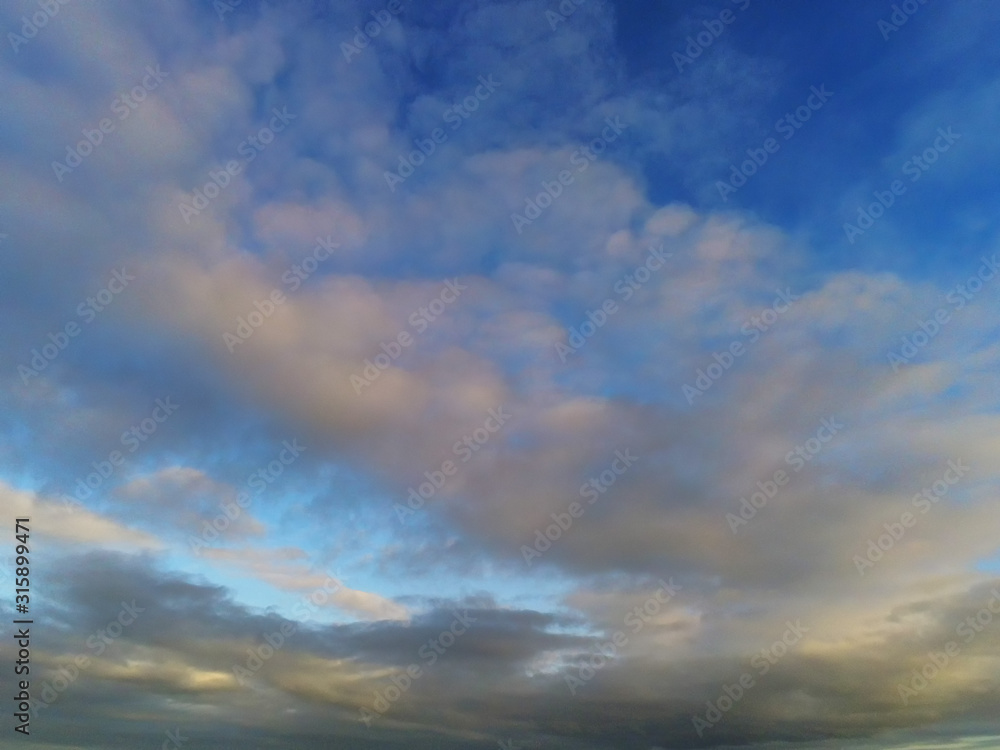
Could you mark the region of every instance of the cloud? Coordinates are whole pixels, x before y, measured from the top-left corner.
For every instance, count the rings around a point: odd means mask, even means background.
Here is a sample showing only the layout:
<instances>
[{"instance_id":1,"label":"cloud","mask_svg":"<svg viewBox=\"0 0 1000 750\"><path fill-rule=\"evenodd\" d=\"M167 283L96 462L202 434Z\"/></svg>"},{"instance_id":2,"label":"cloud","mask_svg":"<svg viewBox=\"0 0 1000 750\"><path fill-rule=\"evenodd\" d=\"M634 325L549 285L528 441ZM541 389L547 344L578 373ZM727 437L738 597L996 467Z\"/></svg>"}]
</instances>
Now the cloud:
<instances>
[{"instance_id":1,"label":"cloud","mask_svg":"<svg viewBox=\"0 0 1000 750\"><path fill-rule=\"evenodd\" d=\"M306 605L313 609L317 606L333 606L362 620L398 620L409 621L410 613L407 608L376 594L346 587L339 579L317 571L315 567L296 562L308 557L304 551L297 549L272 550L248 548L233 549L208 549L203 553L207 559L238 567L256 578L284 591L308 594L304 598Z\"/></svg>"},{"instance_id":2,"label":"cloud","mask_svg":"<svg viewBox=\"0 0 1000 750\"><path fill-rule=\"evenodd\" d=\"M850 2L838 16L785 13L767 57L750 45L776 33L756 3L682 76L670 54L704 19L674 10L582 3L553 29L550 2L501 0L447 8L410 4L350 62L340 48L380 7L321 3L242 3L220 20L211 4L65 5L29 45L0 62L12 102L0 142L6 169L0 359L4 525L26 515L37 538L38 605L47 615L32 654L45 682L79 653L93 662L48 710L47 743L133 747L169 723L220 747L236 727L266 746L494 747L500 733L539 748L824 745L971 736L994 730L997 638L986 627L966 644L957 628L989 600L996 564L997 345L992 280L973 296L952 296L997 248L989 109L995 98L990 10L925 10L887 47L868 8ZM896 205L863 246L844 245L839 215L884 182L930 131L955 119L969 149ZM831 74L836 98L727 205L708 198L716 175L805 90L799 78ZM181 407L69 514L60 501L168 396ZM158 64L168 75L61 182L51 169ZM187 541L274 465L257 502L230 522L229 537L192 558ZM898 690L952 637L962 652L908 703ZM747 671L756 684L710 731L693 724ZM133 598L146 611L98 655L88 643ZM385 178L439 126L447 136L393 191ZM676 578L684 592L635 627L628 615L653 597L659 578ZM915 501L954 460L971 468L923 514ZM92 319L80 312L119 267L136 278ZM321 241L339 245L296 285L287 280ZM370 731L357 718L393 687L401 694ZM772 663L763 656L799 621L807 630ZM619 629L629 640L598 669L590 663ZM401 523L397 509L428 483L425 502ZM959 65L963 79L942 90L936 71ZM447 114L472 95L478 103L452 128ZM500 81L488 98L474 95L481 75ZM37 355L47 363L28 379L17 368ZM610 468L621 450L638 457L626 472ZM425 670L405 691L398 684L412 663ZM830 441L817 438L826 419L844 425ZM900 367L888 356L906 345L917 349ZM12 29L31 5L1 12ZM290 440L303 446L292 463L279 458ZM950 316L932 336L926 329L940 308ZM281 131L268 124L283 109L293 116ZM497 431L487 421L497 409L511 415ZM461 636L451 629L456 617L473 618ZM813 47L819 20L830 43ZM892 534L905 511L917 522Z\"/></svg>"},{"instance_id":3,"label":"cloud","mask_svg":"<svg viewBox=\"0 0 1000 750\"><path fill-rule=\"evenodd\" d=\"M27 526L32 534L37 534L50 541L86 548L95 548L126 551L162 549L165 545L157 536L120 524L113 520L65 499L45 498L28 491L19 490L4 482L0 482L0 502L9 511L1 523L3 529L13 535L15 531L15 519L29 519Z\"/></svg>"}]
</instances>

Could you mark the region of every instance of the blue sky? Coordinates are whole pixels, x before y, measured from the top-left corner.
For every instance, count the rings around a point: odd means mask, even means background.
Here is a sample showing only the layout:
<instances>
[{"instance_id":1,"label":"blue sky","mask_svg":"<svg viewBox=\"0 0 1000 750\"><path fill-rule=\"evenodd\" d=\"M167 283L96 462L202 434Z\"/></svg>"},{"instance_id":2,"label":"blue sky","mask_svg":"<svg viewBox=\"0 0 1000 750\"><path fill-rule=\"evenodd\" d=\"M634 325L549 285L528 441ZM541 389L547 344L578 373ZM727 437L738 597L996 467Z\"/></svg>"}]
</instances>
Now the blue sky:
<instances>
[{"instance_id":1,"label":"blue sky","mask_svg":"<svg viewBox=\"0 0 1000 750\"><path fill-rule=\"evenodd\" d=\"M997 459L998 259L1000 12L993 2L844 2L830 7L759 0L653 3L583 0L156 2L15 1L1 9L0 116L0 380L0 525L13 540L15 517L31 518L31 737L41 748L153 747L180 730L179 746L538 748L995 748L998 635ZM13 541L3 559L2 612L15 620ZM78 656L88 661L65 687L59 674Z\"/></svg>"}]
</instances>

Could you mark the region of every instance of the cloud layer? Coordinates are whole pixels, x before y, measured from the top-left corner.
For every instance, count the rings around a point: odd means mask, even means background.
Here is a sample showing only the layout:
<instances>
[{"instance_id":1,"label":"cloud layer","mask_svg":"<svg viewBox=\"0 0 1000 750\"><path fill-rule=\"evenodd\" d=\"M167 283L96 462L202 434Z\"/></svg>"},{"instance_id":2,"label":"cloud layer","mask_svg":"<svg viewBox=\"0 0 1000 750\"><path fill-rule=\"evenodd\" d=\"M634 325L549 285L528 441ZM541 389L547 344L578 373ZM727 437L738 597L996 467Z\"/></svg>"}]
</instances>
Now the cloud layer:
<instances>
[{"instance_id":1,"label":"cloud layer","mask_svg":"<svg viewBox=\"0 0 1000 750\"><path fill-rule=\"evenodd\" d=\"M682 9L639 4L511 0L468 4L249 2L52 5L20 2L0 14L9 33L0 79L10 94L2 124L2 284L0 525L12 539L14 517L32 518L32 733L43 747L133 747L181 732L193 746L372 747L676 748L741 745L808 747L982 747L998 734L997 434L997 226L995 212L996 9L989 3L919 7L886 36L889 9L850 2L837 12L738 0ZM820 108L805 104L819 86L832 92Z\"/></svg>"}]
</instances>

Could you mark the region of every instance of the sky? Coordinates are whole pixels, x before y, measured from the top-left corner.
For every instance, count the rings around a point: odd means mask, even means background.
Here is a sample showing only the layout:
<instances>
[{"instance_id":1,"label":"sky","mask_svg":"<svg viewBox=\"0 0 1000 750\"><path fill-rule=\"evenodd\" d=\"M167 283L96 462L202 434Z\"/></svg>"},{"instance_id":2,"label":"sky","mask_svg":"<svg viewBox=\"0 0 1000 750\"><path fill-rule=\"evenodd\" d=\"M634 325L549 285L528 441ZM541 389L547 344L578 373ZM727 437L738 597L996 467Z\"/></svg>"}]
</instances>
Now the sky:
<instances>
[{"instance_id":1,"label":"sky","mask_svg":"<svg viewBox=\"0 0 1000 750\"><path fill-rule=\"evenodd\" d=\"M974 750L1000 747L999 391L1000 187L1000 6L988 0L873 2L510 0L147 0L12 0L0 7L0 533L0 657L5 708L0 748L263 748L620 750L749 747L765 750Z\"/></svg>"}]
</instances>

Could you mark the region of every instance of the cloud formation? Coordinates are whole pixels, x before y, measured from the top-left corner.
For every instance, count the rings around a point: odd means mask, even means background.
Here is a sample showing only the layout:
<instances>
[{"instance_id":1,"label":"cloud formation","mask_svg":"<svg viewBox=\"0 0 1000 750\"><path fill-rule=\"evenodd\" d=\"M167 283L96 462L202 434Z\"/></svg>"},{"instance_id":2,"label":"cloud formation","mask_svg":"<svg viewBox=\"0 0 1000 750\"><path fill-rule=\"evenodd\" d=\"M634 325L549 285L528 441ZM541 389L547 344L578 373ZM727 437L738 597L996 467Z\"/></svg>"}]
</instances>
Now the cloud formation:
<instances>
[{"instance_id":1,"label":"cloud formation","mask_svg":"<svg viewBox=\"0 0 1000 750\"><path fill-rule=\"evenodd\" d=\"M921 7L887 37L880 21L897 11L852 1L837 12L741 0L685 9L620 2L504 0L466 4L280 2L21 3L0 12L10 45L0 62L9 102L3 122L0 309L1 529L31 517L33 733L42 747L134 747L179 730L195 746L374 747L677 748L700 747L986 747L996 734L997 457L996 194L996 8L987 2ZM734 168L745 178L734 193L717 191ZM802 103L830 90L821 107Z\"/></svg>"}]
</instances>

